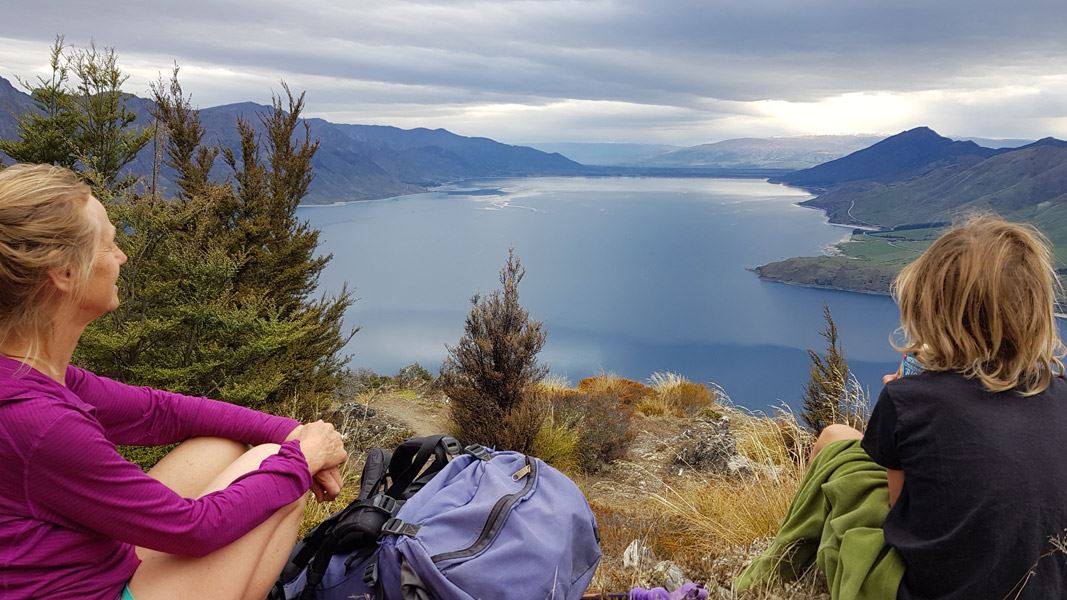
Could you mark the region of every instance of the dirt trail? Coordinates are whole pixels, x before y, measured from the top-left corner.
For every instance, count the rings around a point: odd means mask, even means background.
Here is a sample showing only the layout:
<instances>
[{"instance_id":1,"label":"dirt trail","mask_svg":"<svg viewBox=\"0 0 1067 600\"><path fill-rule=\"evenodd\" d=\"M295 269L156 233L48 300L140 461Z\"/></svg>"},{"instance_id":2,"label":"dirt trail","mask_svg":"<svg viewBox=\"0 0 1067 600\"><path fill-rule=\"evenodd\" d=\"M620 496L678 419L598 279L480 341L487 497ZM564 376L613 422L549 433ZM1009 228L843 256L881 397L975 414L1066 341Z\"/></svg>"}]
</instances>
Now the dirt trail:
<instances>
[{"instance_id":1,"label":"dirt trail","mask_svg":"<svg viewBox=\"0 0 1067 600\"><path fill-rule=\"evenodd\" d=\"M371 402L370 407L381 411L402 422L413 431L416 436L425 436L447 432L447 406L437 402L421 398L412 398L397 394L388 393L376 398Z\"/></svg>"}]
</instances>

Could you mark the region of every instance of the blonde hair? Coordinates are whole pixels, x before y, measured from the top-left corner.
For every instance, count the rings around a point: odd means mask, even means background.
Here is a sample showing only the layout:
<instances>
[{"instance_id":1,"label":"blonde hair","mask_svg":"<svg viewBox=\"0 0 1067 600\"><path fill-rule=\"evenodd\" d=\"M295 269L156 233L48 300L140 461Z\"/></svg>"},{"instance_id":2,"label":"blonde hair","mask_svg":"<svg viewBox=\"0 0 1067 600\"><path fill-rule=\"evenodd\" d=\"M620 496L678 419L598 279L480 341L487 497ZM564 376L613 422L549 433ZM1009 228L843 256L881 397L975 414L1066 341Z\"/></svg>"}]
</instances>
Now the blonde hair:
<instances>
[{"instance_id":1,"label":"blonde hair","mask_svg":"<svg viewBox=\"0 0 1067 600\"><path fill-rule=\"evenodd\" d=\"M967 377L979 379L985 389L991 392L1014 390L1026 397L1046 390L1052 377L1062 375L1064 350L1055 321L1054 304L1059 286L1048 241L1032 226L1008 222L994 215L973 215L938 238L919 258L905 267L897 277L892 290L900 309L905 344L893 344L899 351L911 353L930 371L956 371Z\"/></svg>"},{"instance_id":2,"label":"blonde hair","mask_svg":"<svg viewBox=\"0 0 1067 600\"><path fill-rule=\"evenodd\" d=\"M48 273L54 269L70 269L74 275L74 299L80 297L90 276L97 249L99 227L87 216L86 207L92 190L70 169L48 165L17 164L0 171L0 304L0 343L13 339L28 344L28 357L33 358L50 327L57 290L50 284Z\"/></svg>"}]
</instances>

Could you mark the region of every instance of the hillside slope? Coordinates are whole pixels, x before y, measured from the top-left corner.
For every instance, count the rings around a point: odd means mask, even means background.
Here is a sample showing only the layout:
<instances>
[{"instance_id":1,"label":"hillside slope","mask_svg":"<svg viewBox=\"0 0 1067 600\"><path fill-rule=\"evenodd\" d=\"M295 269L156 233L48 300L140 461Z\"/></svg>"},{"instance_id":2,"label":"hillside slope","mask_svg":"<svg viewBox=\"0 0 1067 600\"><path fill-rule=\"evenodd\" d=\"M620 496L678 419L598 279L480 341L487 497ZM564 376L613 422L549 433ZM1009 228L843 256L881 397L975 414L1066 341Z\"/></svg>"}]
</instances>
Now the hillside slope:
<instances>
[{"instance_id":1,"label":"hillside slope","mask_svg":"<svg viewBox=\"0 0 1067 600\"><path fill-rule=\"evenodd\" d=\"M804 203L808 206L825 209L833 221L891 227L912 223L945 222L967 212L986 210L1015 219L1039 222L1051 211L1058 212L1067 200L1067 144L1050 138L1027 146L997 155L972 165L956 164L939 168L909 180L888 184L870 184L864 187L842 186Z\"/></svg>"}]
</instances>

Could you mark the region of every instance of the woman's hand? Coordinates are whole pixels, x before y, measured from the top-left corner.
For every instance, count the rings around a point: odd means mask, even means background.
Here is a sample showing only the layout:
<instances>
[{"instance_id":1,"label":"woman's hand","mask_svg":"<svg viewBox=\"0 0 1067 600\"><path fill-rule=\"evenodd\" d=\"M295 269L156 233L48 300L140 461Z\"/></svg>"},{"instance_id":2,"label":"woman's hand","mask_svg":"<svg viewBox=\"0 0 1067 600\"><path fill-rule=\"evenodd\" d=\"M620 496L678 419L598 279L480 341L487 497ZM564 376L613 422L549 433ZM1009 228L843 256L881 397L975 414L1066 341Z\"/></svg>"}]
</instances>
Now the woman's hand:
<instances>
[{"instance_id":1,"label":"woman's hand","mask_svg":"<svg viewBox=\"0 0 1067 600\"><path fill-rule=\"evenodd\" d=\"M316 499L320 502L325 502L333 500L337 498L340 492L342 485L342 480L339 467L333 467L333 468L321 470L313 475L313 481L311 489Z\"/></svg>"},{"instance_id":2,"label":"woman's hand","mask_svg":"<svg viewBox=\"0 0 1067 600\"><path fill-rule=\"evenodd\" d=\"M342 438L332 424L320 420L296 428L288 435L285 441L298 440L314 480L313 488L319 500L332 499L340 490L340 476L338 467L348 459Z\"/></svg>"}]
</instances>

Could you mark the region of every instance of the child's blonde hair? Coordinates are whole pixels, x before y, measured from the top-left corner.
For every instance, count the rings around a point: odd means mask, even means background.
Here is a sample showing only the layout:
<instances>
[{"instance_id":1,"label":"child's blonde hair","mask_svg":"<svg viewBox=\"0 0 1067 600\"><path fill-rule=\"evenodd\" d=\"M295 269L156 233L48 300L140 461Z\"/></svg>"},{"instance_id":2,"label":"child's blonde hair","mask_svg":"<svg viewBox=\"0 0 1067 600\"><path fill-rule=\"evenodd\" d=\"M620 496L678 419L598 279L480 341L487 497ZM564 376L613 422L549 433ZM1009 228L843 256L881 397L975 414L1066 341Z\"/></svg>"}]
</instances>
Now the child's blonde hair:
<instances>
[{"instance_id":1,"label":"child's blonde hair","mask_svg":"<svg viewBox=\"0 0 1067 600\"><path fill-rule=\"evenodd\" d=\"M893 294L899 306L905 343L893 345L900 351L911 353L930 371L956 371L969 378L976 378L991 392L1014 390L1027 397L1044 391L1054 376L1062 375L1064 349L1055 323L1054 304L1059 286L1048 241L1034 226L1007 222L996 216L982 214L971 216L938 238L921 256L902 270L893 285Z\"/></svg>"},{"instance_id":2,"label":"child's blonde hair","mask_svg":"<svg viewBox=\"0 0 1067 600\"><path fill-rule=\"evenodd\" d=\"M80 296L90 275L98 244L98 227L87 217L86 208L92 190L70 169L48 165L17 164L0 171L0 342L12 339L28 345L27 359L36 355L41 340L50 328L56 290L49 282L48 272L53 269L70 269L75 277L74 299Z\"/></svg>"}]
</instances>

